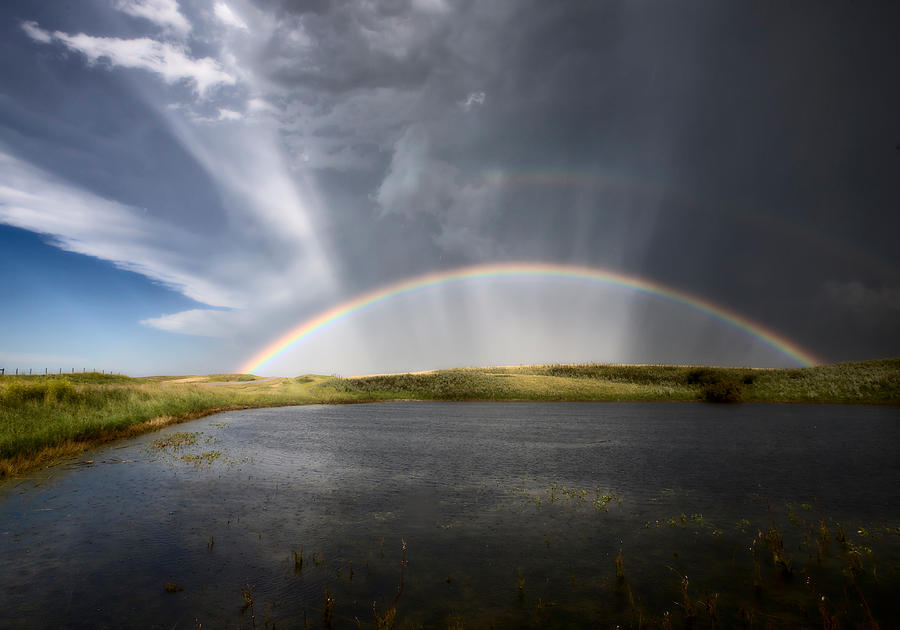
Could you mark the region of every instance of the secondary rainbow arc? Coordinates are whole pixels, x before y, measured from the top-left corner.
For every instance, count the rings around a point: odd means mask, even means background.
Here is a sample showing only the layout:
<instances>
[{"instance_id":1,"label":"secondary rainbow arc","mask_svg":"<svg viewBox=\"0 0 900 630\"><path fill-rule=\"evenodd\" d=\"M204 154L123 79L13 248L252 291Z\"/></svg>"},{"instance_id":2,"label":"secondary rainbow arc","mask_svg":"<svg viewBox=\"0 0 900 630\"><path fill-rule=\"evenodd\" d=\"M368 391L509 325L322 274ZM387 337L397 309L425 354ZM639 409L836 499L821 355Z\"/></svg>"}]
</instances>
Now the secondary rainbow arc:
<instances>
[{"instance_id":1,"label":"secondary rainbow arc","mask_svg":"<svg viewBox=\"0 0 900 630\"><path fill-rule=\"evenodd\" d=\"M380 287L334 306L302 322L258 352L238 370L243 373L254 372L306 338L352 314L383 301L415 291L446 283L483 278L525 277L575 278L626 288L673 301L710 315L747 333L804 366L817 365L821 360L786 338L726 308L715 304L703 298L639 277L592 267L547 263L519 262L486 264L427 273Z\"/></svg>"}]
</instances>

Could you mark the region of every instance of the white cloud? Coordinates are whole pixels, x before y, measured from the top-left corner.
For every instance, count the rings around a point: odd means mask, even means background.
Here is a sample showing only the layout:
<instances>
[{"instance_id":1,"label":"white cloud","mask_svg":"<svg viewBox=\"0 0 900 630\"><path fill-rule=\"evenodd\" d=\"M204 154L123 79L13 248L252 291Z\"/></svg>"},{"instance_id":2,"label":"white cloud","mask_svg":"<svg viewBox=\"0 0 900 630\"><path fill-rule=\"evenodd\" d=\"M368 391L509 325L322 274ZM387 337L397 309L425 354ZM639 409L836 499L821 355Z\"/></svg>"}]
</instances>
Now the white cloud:
<instances>
[{"instance_id":1,"label":"white cloud","mask_svg":"<svg viewBox=\"0 0 900 630\"><path fill-rule=\"evenodd\" d=\"M287 261L295 261L301 256L311 256L306 262L310 274L319 267L318 242L311 223L315 202L311 191L301 197L285 163L274 131L266 125L249 127L245 125L231 125L225 130L220 126L192 125L175 109L169 109L165 113L173 133L216 182L234 213L233 219L246 230L251 224L259 224L255 229L278 242L277 247L283 247L291 253L283 258ZM267 247L274 248L277 244L269 243Z\"/></svg>"},{"instance_id":2,"label":"white cloud","mask_svg":"<svg viewBox=\"0 0 900 630\"><path fill-rule=\"evenodd\" d=\"M193 309L141 320L141 324L169 332L209 337L226 338L234 334L237 325L241 324L242 315L238 312L207 309Z\"/></svg>"},{"instance_id":3,"label":"white cloud","mask_svg":"<svg viewBox=\"0 0 900 630\"><path fill-rule=\"evenodd\" d=\"M241 120L244 116L239 112L238 112L224 108L220 108L219 111L218 120L223 121L234 121Z\"/></svg>"},{"instance_id":4,"label":"white cloud","mask_svg":"<svg viewBox=\"0 0 900 630\"><path fill-rule=\"evenodd\" d=\"M30 21L22 22L22 28L30 38L41 43L47 44L51 43L53 38L50 33L40 28L36 22Z\"/></svg>"},{"instance_id":5,"label":"white cloud","mask_svg":"<svg viewBox=\"0 0 900 630\"><path fill-rule=\"evenodd\" d=\"M168 286L199 302L216 306L239 307L245 303L246 297L239 287L215 272L215 259L208 257L197 263L196 254L204 252L215 253L216 247L201 236L185 232L177 227L147 218L141 210L106 199L61 181L41 170L8 154L0 152L0 223L48 235L62 249L107 260L122 268L139 273Z\"/></svg>"},{"instance_id":6,"label":"white cloud","mask_svg":"<svg viewBox=\"0 0 900 630\"><path fill-rule=\"evenodd\" d=\"M433 143L425 126L418 123L408 127L395 145L391 164L387 174L373 197L380 206L384 214L395 213L410 217L423 213L434 216L440 231L433 235L434 243L446 251L460 252L476 260L486 259L499 254L495 240L484 229L497 208L498 189L466 178L456 166L434 155Z\"/></svg>"},{"instance_id":7,"label":"white cloud","mask_svg":"<svg viewBox=\"0 0 900 630\"><path fill-rule=\"evenodd\" d=\"M260 98L251 98L247 103L247 108L250 113L278 113L278 109L273 105L264 99Z\"/></svg>"},{"instance_id":8,"label":"white cloud","mask_svg":"<svg viewBox=\"0 0 900 630\"><path fill-rule=\"evenodd\" d=\"M259 324L288 314L283 325L293 322L292 315L335 289L330 267L310 222L309 207L316 202L313 194L301 198L265 127L191 125L179 110L168 110L172 128L217 184L223 201L222 213L209 217L209 229L187 228L177 223L178 219L160 220L147 211L107 199L58 178L6 152L0 144L0 223L46 235L53 244L65 250L106 260L123 269L136 272L203 304L238 310L226 311L198 309L144 319L142 324L170 332L237 339L249 344L265 341L270 329Z\"/></svg>"},{"instance_id":9,"label":"white cloud","mask_svg":"<svg viewBox=\"0 0 900 630\"><path fill-rule=\"evenodd\" d=\"M191 31L191 26L187 19L180 13L178 4L176 0L117 0L114 5L116 9L133 16L146 19L168 30L184 35Z\"/></svg>"},{"instance_id":10,"label":"white cloud","mask_svg":"<svg viewBox=\"0 0 900 630\"><path fill-rule=\"evenodd\" d=\"M36 41L47 43L53 40L59 41L72 50L83 53L91 64L105 58L112 66L147 70L158 75L170 85L184 80L193 82L201 96L211 87L220 84L233 85L236 81L234 76L225 71L217 61L208 57L197 59L190 57L183 46L157 41L149 38L125 39L106 37L95 37L81 33L72 35L58 31L51 33L40 28L36 23L30 22L22 24L23 30Z\"/></svg>"},{"instance_id":11,"label":"white cloud","mask_svg":"<svg viewBox=\"0 0 900 630\"><path fill-rule=\"evenodd\" d=\"M467 97L461 104L461 105L465 111L469 111L476 105L480 106L484 104L486 96L484 91L470 93Z\"/></svg>"},{"instance_id":12,"label":"white cloud","mask_svg":"<svg viewBox=\"0 0 900 630\"><path fill-rule=\"evenodd\" d=\"M409 126L396 143L389 171L376 192L374 197L385 214L394 213L412 216L421 213L428 213L436 216L443 214L454 196L455 180L458 175L457 169L447 162L437 159L431 155L431 142L427 131L423 125L417 123Z\"/></svg>"},{"instance_id":13,"label":"white cloud","mask_svg":"<svg viewBox=\"0 0 900 630\"><path fill-rule=\"evenodd\" d=\"M102 60L114 66L145 69L155 73L168 82L192 81L201 95L217 84L235 84L238 76L254 96L247 101L246 114L208 95L205 103L157 104L172 135L206 172L220 196L221 206L211 210L211 235L191 233L153 219L134 208L100 198L8 156L2 168L23 174L18 185L12 186L0 169L0 182L7 185L0 195L0 221L51 236L61 248L107 260L160 282L204 304L240 309L241 315L199 309L149 318L142 323L165 330L199 335L259 337L258 323L280 310L292 310L332 289L332 273L311 220L317 202L309 186L299 194L304 182L286 164L274 117L255 117L250 127L242 121L252 113L279 112L266 98L266 92L257 88L254 73L245 76L242 64L247 57L256 58L253 42L223 43L215 58L192 59L185 46L146 38L128 40L46 31L33 22L21 26L32 39L45 43L58 42L85 55L91 64ZM296 279L303 278L303 291L297 291Z\"/></svg>"},{"instance_id":14,"label":"white cloud","mask_svg":"<svg viewBox=\"0 0 900 630\"><path fill-rule=\"evenodd\" d=\"M247 30L248 28L246 23L233 13L229 6L223 2L217 2L214 6L214 12L216 16L220 21L228 26L241 29Z\"/></svg>"}]
</instances>

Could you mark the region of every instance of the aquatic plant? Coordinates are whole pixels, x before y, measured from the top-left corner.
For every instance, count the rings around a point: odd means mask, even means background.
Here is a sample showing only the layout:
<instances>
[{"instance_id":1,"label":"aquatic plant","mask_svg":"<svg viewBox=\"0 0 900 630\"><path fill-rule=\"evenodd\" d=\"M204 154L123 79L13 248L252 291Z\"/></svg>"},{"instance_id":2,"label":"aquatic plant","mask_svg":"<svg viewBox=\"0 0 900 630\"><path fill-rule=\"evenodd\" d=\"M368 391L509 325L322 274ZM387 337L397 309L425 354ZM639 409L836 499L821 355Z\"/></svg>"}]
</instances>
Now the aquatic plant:
<instances>
[{"instance_id":1,"label":"aquatic plant","mask_svg":"<svg viewBox=\"0 0 900 630\"><path fill-rule=\"evenodd\" d=\"M718 605L719 593L718 592L706 597L704 603L707 615L709 617L712 630L716 630L715 629L719 621L718 614Z\"/></svg>"},{"instance_id":2,"label":"aquatic plant","mask_svg":"<svg viewBox=\"0 0 900 630\"><path fill-rule=\"evenodd\" d=\"M789 503L787 506L787 511L788 519L792 525L799 527L803 525L804 523L803 519L799 517L793 509L793 505Z\"/></svg>"},{"instance_id":3,"label":"aquatic plant","mask_svg":"<svg viewBox=\"0 0 900 630\"><path fill-rule=\"evenodd\" d=\"M845 528L842 524L838 523L838 528L836 536L836 539L839 544L846 547L847 541L847 537ZM822 522L822 527L824 528L828 527L825 524L824 519ZM823 535L823 541L825 538Z\"/></svg>"},{"instance_id":4,"label":"aquatic plant","mask_svg":"<svg viewBox=\"0 0 900 630\"><path fill-rule=\"evenodd\" d=\"M220 458L222 455L221 451L208 451L197 454L189 453L181 455L180 458L184 462L192 464L198 468L211 466L213 462Z\"/></svg>"},{"instance_id":5,"label":"aquatic plant","mask_svg":"<svg viewBox=\"0 0 900 630\"><path fill-rule=\"evenodd\" d=\"M782 533L775 523L773 522L770 527L766 530L765 535L760 531L759 538L764 540L766 546L772 554L773 565L781 569L783 575L788 576L793 575L793 560L786 551L784 546Z\"/></svg>"},{"instance_id":6,"label":"aquatic plant","mask_svg":"<svg viewBox=\"0 0 900 630\"><path fill-rule=\"evenodd\" d=\"M156 450L163 450L167 449L178 450L188 446L196 445L199 432L175 432L165 437L153 441L150 447Z\"/></svg>"},{"instance_id":7,"label":"aquatic plant","mask_svg":"<svg viewBox=\"0 0 900 630\"><path fill-rule=\"evenodd\" d=\"M680 578L681 603L677 604L681 609L686 625L690 626L696 618L697 614L697 610L694 602L689 593L689 579L687 575L681 575L678 571L671 567L668 568Z\"/></svg>"},{"instance_id":8,"label":"aquatic plant","mask_svg":"<svg viewBox=\"0 0 900 630\"><path fill-rule=\"evenodd\" d=\"M819 548L819 556L821 556L821 552L823 551L827 553L830 540L830 532L826 522L824 519L820 519L819 524L817 543L817 547ZM843 527L839 525L837 537L838 541L841 545L844 545L846 541L846 535Z\"/></svg>"},{"instance_id":9,"label":"aquatic plant","mask_svg":"<svg viewBox=\"0 0 900 630\"><path fill-rule=\"evenodd\" d=\"M385 611L384 615L380 615L377 610L376 602L373 600L372 609L377 630L393 630L397 614L396 607L392 605Z\"/></svg>"},{"instance_id":10,"label":"aquatic plant","mask_svg":"<svg viewBox=\"0 0 900 630\"><path fill-rule=\"evenodd\" d=\"M847 554L849 571L854 576L864 573L865 569L862 560L862 553L857 549L851 549Z\"/></svg>"},{"instance_id":11,"label":"aquatic plant","mask_svg":"<svg viewBox=\"0 0 900 630\"><path fill-rule=\"evenodd\" d=\"M244 603L242 610L242 614L249 610L250 619L252 628L256 628L255 619L253 591L256 585L251 586L248 580L244 589L242 587L241 592Z\"/></svg>"},{"instance_id":12,"label":"aquatic plant","mask_svg":"<svg viewBox=\"0 0 900 630\"><path fill-rule=\"evenodd\" d=\"M326 627L330 628L334 617L334 612L335 600L331 595L328 587L325 587L323 598L323 607L322 611L323 617L323 622Z\"/></svg>"},{"instance_id":13,"label":"aquatic plant","mask_svg":"<svg viewBox=\"0 0 900 630\"><path fill-rule=\"evenodd\" d=\"M752 585L754 593L758 595L762 592L763 586L763 582L761 572L761 564L758 555L758 547L759 537L755 540L753 540L750 546L750 552L753 566Z\"/></svg>"}]
</instances>

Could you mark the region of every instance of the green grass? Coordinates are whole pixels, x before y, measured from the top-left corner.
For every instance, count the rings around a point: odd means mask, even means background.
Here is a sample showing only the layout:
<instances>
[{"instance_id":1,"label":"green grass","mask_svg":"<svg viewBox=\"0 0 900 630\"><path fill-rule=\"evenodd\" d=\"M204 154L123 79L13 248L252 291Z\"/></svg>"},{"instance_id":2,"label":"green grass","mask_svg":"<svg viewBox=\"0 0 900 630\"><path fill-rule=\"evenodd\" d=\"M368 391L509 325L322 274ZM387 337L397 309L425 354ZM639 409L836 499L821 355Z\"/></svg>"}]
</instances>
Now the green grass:
<instances>
[{"instance_id":1,"label":"green grass","mask_svg":"<svg viewBox=\"0 0 900 630\"><path fill-rule=\"evenodd\" d=\"M418 374L400 374L336 380L327 384L342 394L377 400L413 399L424 400L525 400L548 401L583 400L607 401L622 400L696 400L696 394L690 387L673 383L642 383L594 378L549 375L541 368L470 368Z\"/></svg>"},{"instance_id":2,"label":"green grass","mask_svg":"<svg viewBox=\"0 0 900 630\"><path fill-rule=\"evenodd\" d=\"M190 377L153 377L141 378L93 373L0 377L0 476L14 474L61 456L76 453L90 444L133 434L225 409L318 403L345 403L394 400L671 401L719 400L724 399L759 402L900 404L900 358L797 369L765 369L682 366L566 365L450 369L431 372L344 378L310 375L261 381L251 375L227 374ZM211 387L204 382L234 383Z\"/></svg>"},{"instance_id":3,"label":"green grass","mask_svg":"<svg viewBox=\"0 0 900 630\"><path fill-rule=\"evenodd\" d=\"M640 366L587 364L455 369L423 373L372 376L332 380L326 384L343 394L375 400L405 399L450 400L569 400L614 401L690 401L714 398L716 390L727 390L737 401L872 404L900 404L900 358L873 361L839 364L800 369L769 369L652 365Z\"/></svg>"},{"instance_id":4,"label":"green grass","mask_svg":"<svg viewBox=\"0 0 900 630\"><path fill-rule=\"evenodd\" d=\"M140 379L96 374L77 374L57 376L0 377L0 477L26 470L36 462L53 461L55 448L57 457L77 453L89 444L137 433L224 409L329 402L327 391L313 398L306 391L319 381L301 384L285 378L256 385L252 382L214 387L193 383L181 383L153 378Z\"/></svg>"},{"instance_id":5,"label":"green grass","mask_svg":"<svg viewBox=\"0 0 900 630\"><path fill-rule=\"evenodd\" d=\"M257 376L250 374L213 374L205 377L206 382L249 382L257 380Z\"/></svg>"}]
</instances>

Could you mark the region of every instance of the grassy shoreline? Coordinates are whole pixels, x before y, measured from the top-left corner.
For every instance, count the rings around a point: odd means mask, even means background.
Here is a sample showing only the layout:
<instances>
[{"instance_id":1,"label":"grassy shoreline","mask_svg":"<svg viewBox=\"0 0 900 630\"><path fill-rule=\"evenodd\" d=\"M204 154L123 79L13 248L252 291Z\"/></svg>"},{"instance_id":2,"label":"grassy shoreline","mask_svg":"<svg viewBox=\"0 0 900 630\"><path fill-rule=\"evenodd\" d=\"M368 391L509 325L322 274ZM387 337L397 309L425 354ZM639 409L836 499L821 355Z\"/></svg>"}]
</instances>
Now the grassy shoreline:
<instances>
[{"instance_id":1,"label":"grassy shoreline","mask_svg":"<svg viewBox=\"0 0 900 630\"><path fill-rule=\"evenodd\" d=\"M85 374L0 377L0 479L18 475L75 455L101 443L136 435L225 410L289 405L352 403L407 400L484 401L690 401L860 404L900 404L900 358L793 369L771 369L649 365L546 365L507 367L465 368L418 373L379 375L348 378L308 375L292 378L259 379L251 375L219 374L205 376L132 378L118 375Z\"/></svg>"}]
</instances>

